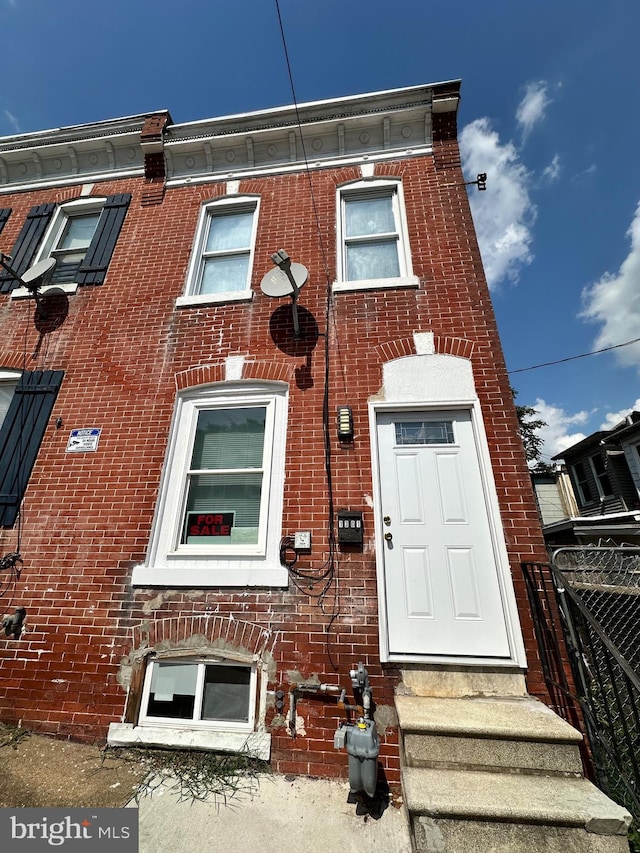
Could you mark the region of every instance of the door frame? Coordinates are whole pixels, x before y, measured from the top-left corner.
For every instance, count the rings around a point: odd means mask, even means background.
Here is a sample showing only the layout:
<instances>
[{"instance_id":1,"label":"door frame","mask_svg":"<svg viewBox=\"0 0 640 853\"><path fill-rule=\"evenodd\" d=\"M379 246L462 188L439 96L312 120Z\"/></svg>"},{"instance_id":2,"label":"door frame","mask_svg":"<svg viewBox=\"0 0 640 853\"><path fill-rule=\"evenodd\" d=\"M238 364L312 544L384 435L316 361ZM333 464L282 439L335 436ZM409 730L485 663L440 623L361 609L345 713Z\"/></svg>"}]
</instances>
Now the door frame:
<instances>
[{"instance_id":1,"label":"door frame","mask_svg":"<svg viewBox=\"0 0 640 853\"><path fill-rule=\"evenodd\" d=\"M373 500L379 623L380 656L382 662L435 663L464 666L526 667L526 657L508 556L487 440L479 400L473 399L401 402L397 401L373 401L369 403L369 413L372 471L374 493ZM387 609L386 604L384 532L382 520L378 438L378 414L392 412L443 411L464 410L470 412L472 429L486 506L510 653L510 657L484 658L440 655L436 656L409 654L404 655L390 654L389 649Z\"/></svg>"}]
</instances>

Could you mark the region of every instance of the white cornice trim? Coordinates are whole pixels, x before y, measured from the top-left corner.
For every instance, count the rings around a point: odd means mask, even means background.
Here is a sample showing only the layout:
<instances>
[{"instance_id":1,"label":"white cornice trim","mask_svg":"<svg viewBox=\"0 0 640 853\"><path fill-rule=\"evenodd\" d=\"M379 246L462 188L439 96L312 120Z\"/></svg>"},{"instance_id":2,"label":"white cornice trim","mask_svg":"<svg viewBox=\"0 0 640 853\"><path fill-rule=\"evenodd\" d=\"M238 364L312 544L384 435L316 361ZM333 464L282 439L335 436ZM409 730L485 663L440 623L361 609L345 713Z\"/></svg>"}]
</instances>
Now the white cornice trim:
<instances>
[{"instance_id":1,"label":"white cornice trim","mask_svg":"<svg viewBox=\"0 0 640 853\"><path fill-rule=\"evenodd\" d=\"M459 81L448 81L285 106L175 125L166 110L112 120L0 138L0 194L144 175L145 154L164 152L167 183L174 186L247 176L295 172L305 167L315 169L423 155L432 151L432 113L456 111L459 100ZM159 117L164 117L155 136L144 130Z\"/></svg>"},{"instance_id":2,"label":"white cornice trim","mask_svg":"<svg viewBox=\"0 0 640 853\"><path fill-rule=\"evenodd\" d=\"M215 181L241 180L253 177L299 172L306 167L304 161L298 160L292 164L267 166L261 168L229 170L218 173L212 172L200 175L175 177L167 180L167 188L208 183ZM349 157L326 158L322 160L311 158L308 164L310 170L334 168L380 162L402 158L407 159L415 157L422 157L433 153L432 145L425 145L414 149L398 150L388 153L382 153Z\"/></svg>"},{"instance_id":3,"label":"white cornice trim","mask_svg":"<svg viewBox=\"0 0 640 853\"><path fill-rule=\"evenodd\" d=\"M85 174L74 176L69 175L57 179L43 180L20 184L0 184L0 196L21 192L30 191L39 189L54 188L89 183L95 183L132 177L140 177L145 173L142 167L126 171L116 171L92 174Z\"/></svg>"}]
</instances>

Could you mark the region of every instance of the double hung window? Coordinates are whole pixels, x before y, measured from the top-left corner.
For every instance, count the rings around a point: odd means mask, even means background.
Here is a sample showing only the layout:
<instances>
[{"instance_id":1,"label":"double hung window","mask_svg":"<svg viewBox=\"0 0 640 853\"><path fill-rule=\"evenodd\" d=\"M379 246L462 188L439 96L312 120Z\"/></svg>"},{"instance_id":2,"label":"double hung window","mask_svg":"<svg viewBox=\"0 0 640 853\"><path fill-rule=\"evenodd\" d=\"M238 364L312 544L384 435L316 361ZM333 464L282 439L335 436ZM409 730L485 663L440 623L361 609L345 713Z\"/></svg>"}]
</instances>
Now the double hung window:
<instances>
[{"instance_id":1,"label":"double hung window","mask_svg":"<svg viewBox=\"0 0 640 853\"><path fill-rule=\"evenodd\" d=\"M412 275L401 186L398 182L372 180L348 186L339 190L339 218L338 276L337 289L356 289L417 284L417 280Z\"/></svg>"},{"instance_id":2,"label":"double hung window","mask_svg":"<svg viewBox=\"0 0 640 853\"><path fill-rule=\"evenodd\" d=\"M573 471L578 491L582 504L587 504L593 502L594 497L586 467L583 462L578 462L573 466Z\"/></svg>"},{"instance_id":3,"label":"double hung window","mask_svg":"<svg viewBox=\"0 0 640 853\"><path fill-rule=\"evenodd\" d=\"M214 385L185 392L178 398L163 480L147 563L134 569L133 580L135 585L160 584L190 586L247 585L283 585L287 579L279 560L279 542L281 534L286 410L286 386L282 383L257 383L239 382Z\"/></svg>"},{"instance_id":4,"label":"double hung window","mask_svg":"<svg viewBox=\"0 0 640 853\"><path fill-rule=\"evenodd\" d=\"M100 209L87 211L81 207L77 213L69 209L63 210L57 218L41 253L43 257L49 256L55 258L56 264L49 277L48 281L52 284L72 283L76 281L80 266L86 255L96 230L100 217Z\"/></svg>"},{"instance_id":5,"label":"double hung window","mask_svg":"<svg viewBox=\"0 0 640 853\"><path fill-rule=\"evenodd\" d=\"M179 304L247 299L251 297L251 277L258 211L258 198L239 197L231 199L227 198L206 205L202 210L188 274L185 295L179 300Z\"/></svg>"},{"instance_id":6,"label":"double hung window","mask_svg":"<svg viewBox=\"0 0 640 853\"><path fill-rule=\"evenodd\" d=\"M613 491L604 458L599 454L590 457L590 465L591 465L600 499L613 495Z\"/></svg>"},{"instance_id":7,"label":"double hung window","mask_svg":"<svg viewBox=\"0 0 640 853\"><path fill-rule=\"evenodd\" d=\"M198 410L196 434L186 479L186 503L180 543L222 549L239 544L259 545L261 528L264 535L265 524L261 522L267 510L263 487L265 472L268 476L268 457L265 453L265 433L268 409L266 404L248 407L238 406Z\"/></svg>"},{"instance_id":8,"label":"double hung window","mask_svg":"<svg viewBox=\"0 0 640 853\"><path fill-rule=\"evenodd\" d=\"M118 194L104 198L82 197L59 206L52 203L37 205L31 208L11 252L13 270L21 277L34 263L52 257L56 259L56 265L46 278L44 284L53 284L73 293L78 285L98 285L103 283L131 200L130 194ZM0 275L0 293L12 293L12 297L26 297L30 292L4 270Z\"/></svg>"}]
</instances>

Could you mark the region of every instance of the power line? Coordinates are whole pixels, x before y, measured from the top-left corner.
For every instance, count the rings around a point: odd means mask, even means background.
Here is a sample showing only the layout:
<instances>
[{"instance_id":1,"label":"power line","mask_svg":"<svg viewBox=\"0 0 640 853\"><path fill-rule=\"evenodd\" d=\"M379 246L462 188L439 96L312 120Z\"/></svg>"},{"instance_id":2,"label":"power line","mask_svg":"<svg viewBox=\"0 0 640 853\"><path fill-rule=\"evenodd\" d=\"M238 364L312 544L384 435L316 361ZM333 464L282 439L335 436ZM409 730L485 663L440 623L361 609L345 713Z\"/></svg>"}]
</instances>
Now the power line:
<instances>
[{"instance_id":1,"label":"power line","mask_svg":"<svg viewBox=\"0 0 640 853\"><path fill-rule=\"evenodd\" d=\"M631 345L640 342L640 337L632 340L593 351L557 360L539 364L524 368L508 371L509 374L512 374L524 372L544 367L551 366L594 355L609 351L615 349Z\"/></svg>"},{"instance_id":2,"label":"power line","mask_svg":"<svg viewBox=\"0 0 640 853\"><path fill-rule=\"evenodd\" d=\"M333 669L338 670L332 654L330 633L336 619L340 616L338 594L338 561L336 556L335 515L330 433L329 402L330 374L330 336L329 331L333 302L331 281L327 254L323 240L321 223L313 187L311 172L307 156L304 136L279 2L275 0L275 5L296 118L302 154L324 271L326 287L325 311L324 358L324 384L322 410L323 435L325 470L328 498L327 516L328 530L328 555L326 561L319 569L303 572L299 571L295 572L292 567L288 567L289 574L298 590L314 595L301 586L301 582L322 583L321 591L315 595L318 604L324 612L325 599L332 585L334 586L334 601L329 621L325 628L325 640L328 659Z\"/></svg>"}]
</instances>

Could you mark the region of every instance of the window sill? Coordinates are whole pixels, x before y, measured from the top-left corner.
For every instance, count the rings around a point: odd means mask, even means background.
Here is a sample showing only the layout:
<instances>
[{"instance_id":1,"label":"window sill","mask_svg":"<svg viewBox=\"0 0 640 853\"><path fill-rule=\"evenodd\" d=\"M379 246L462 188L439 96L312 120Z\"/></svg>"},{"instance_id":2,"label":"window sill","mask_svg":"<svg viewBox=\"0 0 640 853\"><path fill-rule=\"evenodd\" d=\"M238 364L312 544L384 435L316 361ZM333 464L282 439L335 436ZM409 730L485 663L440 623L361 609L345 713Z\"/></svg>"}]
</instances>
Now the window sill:
<instances>
[{"instance_id":1,"label":"window sill","mask_svg":"<svg viewBox=\"0 0 640 853\"><path fill-rule=\"evenodd\" d=\"M178 588L185 587L199 589L213 587L288 587L288 572L283 566L271 564L267 565L262 560L258 564L228 558L212 560L201 560L199 565L188 565L185 560L178 561L175 565L155 566L138 565L133 568L131 582L133 587L163 587Z\"/></svg>"},{"instance_id":2,"label":"window sill","mask_svg":"<svg viewBox=\"0 0 640 853\"><path fill-rule=\"evenodd\" d=\"M271 735L266 732L239 732L203 730L154 726L135 726L125 723L110 723L107 742L111 746L125 747L148 746L169 747L183 749L196 749L236 753L249 752L252 756L266 761L270 759Z\"/></svg>"},{"instance_id":3,"label":"window sill","mask_svg":"<svg viewBox=\"0 0 640 853\"><path fill-rule=\"evenodd\" d=\"M38 289L38 296L40 297L52 290L61 291L67 294L72 295L76 293L78 289L78 283L62 283L60 284L52 284ZM21 299L33 297L33 292L25 287L18 287L11 291L11 299Z\"/></svg>"},{"instance_id":4,"label":"window sill","mask_svg":"<svg viewBox=\"0 0 640 853\"><path fill-rule=\"evenodd\" d=\"M415 288L419 287L419 280L417 276L407 276L403 277L350 281L338 281L334 282L332 288L334 293L376 290L403 288Z\"/></svg>"},{"instance_id":5,"label":"window sill","mask_svg":"<svg viewBox=\"0 0 640 853\"><path fill-rule=\"evenodd\" d=\"M218 293L212 294L204 294L181 296L176 299L176 307L180 308L187 307L197 307L223 303L236 302L249 302L253 300L253 290L245 290L243 291Z\"/></svg>"}]
</instances>

